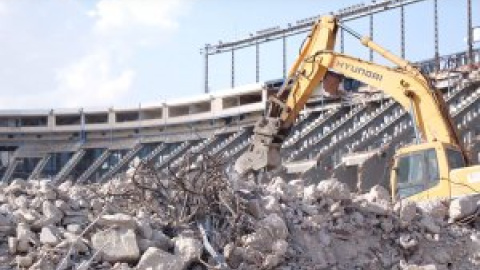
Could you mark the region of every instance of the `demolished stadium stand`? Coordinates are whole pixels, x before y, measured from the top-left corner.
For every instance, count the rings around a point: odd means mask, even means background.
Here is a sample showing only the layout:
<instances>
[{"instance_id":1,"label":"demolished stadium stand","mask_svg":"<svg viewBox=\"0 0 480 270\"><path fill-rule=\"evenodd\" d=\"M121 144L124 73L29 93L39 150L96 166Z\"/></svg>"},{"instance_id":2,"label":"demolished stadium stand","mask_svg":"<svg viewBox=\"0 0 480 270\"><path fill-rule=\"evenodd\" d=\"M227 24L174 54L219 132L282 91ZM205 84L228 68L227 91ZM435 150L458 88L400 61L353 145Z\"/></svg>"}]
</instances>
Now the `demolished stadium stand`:
<instances>
[{"instance_id":1,"label":"demolished stadium stand","mask_svg":"<svg viewBox=\"0 0 480 270\"><path fill-rule=\"evenodd\" d=\"M198 158L199 154L222 155L225 160L233 161L245 150L251 137L253 125L262 114L269 95L277 90L282 80L236 87L227 91L203 95L192 99L145 105L139 108L71 109L0 111L0 144L1 164L0 175L5 182L18 178L28 179L49 178L58 183L70 179L80 182L104 181L124 171L135 157L153 163L161 171L167 172L168 167L177 165L188 152L190 157ZM365 190L374 185L369 179L380 179L380 184L387 185L388 162L397 147L412 142L413 130L409 114L386 95L347 79L343 79L340 88L342 95L325 96L324 92L312 97L281 149L286 173L298 178L300 174L306 179L324 179L336 177L349 184L351 188ZM480 126L480 70L480 50L473 51L477 66L466 68L466 52L441 57L442 72L433 73L436 62L432 59L419 64L423 71L430 74L436 87L442 91L473 160L478 162ZM372 178L372 174L378 176L381 171L384 176Z\"/></svg>"}]
</instances>

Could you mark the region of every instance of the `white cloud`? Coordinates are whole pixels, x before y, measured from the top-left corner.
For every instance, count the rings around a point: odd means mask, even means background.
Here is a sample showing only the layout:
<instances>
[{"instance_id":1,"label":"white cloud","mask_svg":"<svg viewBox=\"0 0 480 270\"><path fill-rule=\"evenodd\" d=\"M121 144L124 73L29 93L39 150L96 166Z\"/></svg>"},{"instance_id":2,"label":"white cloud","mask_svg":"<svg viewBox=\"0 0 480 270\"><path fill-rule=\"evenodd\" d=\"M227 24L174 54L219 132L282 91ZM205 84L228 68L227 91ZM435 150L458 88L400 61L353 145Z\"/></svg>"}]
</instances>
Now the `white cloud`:
<instances>
[{"instance_id":1,"label":"white cloud","mask_svg":"<svg viewBox=\"0 0 480 270\"><path fill-rule=\"evenodd\" d=\"M185 9L191 0L99 0L93 9L86 14L95 20L91 32L93 40L88 52L57 72L57 79L59 96L76 97L72 99L67 99L65 106L100 106L134 104L131 97L139 96L132 89L137 72L132 66L133 57L144 47L158 44L169 33L178 27L178 17Z\"/></svg>"},{"instance_id":2,"label":"white cloud","mask_svg":"<svg viewBox=\"0 0 480 270\"><path fill-rule=\"evenodd\" d=\"M149 85L148 89L139 89L143 85L139 82L146 67L151 67L150 59L145 60L146 52L158 50L161 46L179 27L179 19L188 12L189 8L194 0L94 0L93 5L77 0L26 1L14 0L0 0L0 39L3 43L0 58L5 64L0 67L0 108L20 109L34 108L85 107L95 106L104 107L121 105L136 106L145 92L155 88Z\"/></svg>"},{"instance_id":3,"label":"white cloud","mask_svg":"<svg viewBox=\"0 0 480 270\"><path fill-rule=\"evenodd\" d=\"M176 20L178 15L182 12L184 5L187 1L183 0L102 0L97 3L94 9L87 14L97 19L95 26L96 30L102 33L114 31L119 31L138 26L143 27L154 27L166 30L175 28L179 25Z\"/></svg>"},{"instance_id":4,"label":"white cloud","mask_svg":"<svg viewBox=\"0 0 480 270\"><path fill-rule=\"evenodd\" d=\"M73 107L111 105L120 103L122 99L126 98L131 88L135 75L135 71L125 66L121 71L116 71L115 62L112 57L108 52L104 51L88 55L64 69L58 72L57 77L59 89L59 96L65 97L65 102L64 106Z\"/></svg>"}]
</instances>

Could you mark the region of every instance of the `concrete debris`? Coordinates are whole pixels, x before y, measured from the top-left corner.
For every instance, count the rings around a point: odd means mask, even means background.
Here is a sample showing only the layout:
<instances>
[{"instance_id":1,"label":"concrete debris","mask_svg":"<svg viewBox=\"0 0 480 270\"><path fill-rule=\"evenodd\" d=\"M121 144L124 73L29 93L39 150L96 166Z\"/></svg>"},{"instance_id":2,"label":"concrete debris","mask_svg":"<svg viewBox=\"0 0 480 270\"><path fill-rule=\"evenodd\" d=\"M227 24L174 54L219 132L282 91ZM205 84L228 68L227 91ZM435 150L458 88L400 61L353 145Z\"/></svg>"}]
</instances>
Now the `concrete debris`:
<instances>
[{"instance_id":1,"label":"concrete debris","mask_svg":"<svg viewBox=\"0 0 480 270\"><path fill-rule=\"evenodd\" d=\"M436 224L435 220L429 216L428 215L424 215L420 221L420 224L423 225L426 230L431 233L435 234L439 234L441 229L441 227L440 226Z\"/></svg>"},{"instance_id":2,"label":"concrete debris","mask_svg":"<svg viewBox=\"0 0 480 270\"><path fill-rule=\"evenodd\" d=\"M200 177L192 178L196 181L172 185L166 180L161 182L150 173L131 168L129 174L102 184L74 184L69 181L56 185L47 180L26 181L16 178L10 185L0 184L0 246L4 248L0 253L0 269L71 269L176 270L217 268L245 270L256 269L410 269L480 269L480 220L475 216L478 212L478 198L473 196L458 198L451 201L436 201L417 203L403 200L392 204L387 189L377 186L364 194L351 193L348 186L333 178L313 184L297 180L287 182L277 176L267 184L238 184L236 179L207 177L218 182L211 186ZM189 175L179 171L173 180L189 179Z\"/></svg>"},{"instance_id":3,"label":"concrete debris","mask_svg":"<svg viewBox=\"0 0 480 270\"><path fill-rule=\"evenodd\" d=\"M140 256L140 253L137 242L136 235L132 229L126 229L123 228L119 229L112 229L104 231L100 231L96 233L92 236L92 245L95 250L99 252L100 256L105 260L111 262L130 262L138 260Z\"/></svg>"},{"instance_id":4,"label":"concrete debris","mask_svg":"<svg viewBox=\"0 0 480 270\"><path fill-rule=\"evenodd\" d=\"M136 268L138 270L183 270L183 263L182 258L153 247L152 247L145 251L140 260Z\"/></svg>"},{"instance_id":5,"label":"concrete debris","mask_svg":"<svg viewBox=\"0 0 480 270\"><path fill-rule=\"evenodd\" d=\"M335 179L328 179L330 180L325 180L320 182L317 186L317 190L318 190L320 196L325 196L336 200L349 199L350 197L350 191L347 185L338 181Z\"/></svg>"},{"instance_id":6,"label":"concrete debris","mask_svg":"<svg viewBox=\"0 0 480 270\"><path fill-rule=\"evenodd\" d=\"M475 213L477 209L478 208L477 203L479 200L479 198L475 196L465 196L467 197L463 197L457 198L451 201L449 209L449 216L452 221L454 220L458 220L466 217Z\"/></svg>"},{"instance_id":7,"label":"concrete debris","mask_svg":"<svg viewBox=\"0 0 480 270\"><path fill-rule=\"evenodd\" d=\"M390 201L390 194L384 187L377 185L373 187L372 187L370 191L366 194L365 195L366 199L371 202L386 201Z\"/></svg>"},{"instance_id":8,"label":"concrete debris","mask_svg":"<svg viewBox=\"0 0 480 270\"><path fill-rule=\"evenodd\" d=\"M102 226L109 227L122 227L127 228L136 229L136 223L135 219L131 216L127 215L128 214L116 213L118 214L108 215L104 215L100 217L97 223Z\"/></svg>"},{"instance_id":9,"label":"concrete debris","mask_svg":"<svg viewBox=\"0 0 480 270\"><path fill-rule=\"evenodd\" d=\"M194 238L179 236L175 241L175 254L181 258L184 263L188 264L200 258L202 254L203 250L203 246L201 242L198 240Z\"/></svg>"},{"instance_id":10,"label":"concrete debris","mask_svg":"<svg viewBox=\"0 0 480 270\"><path fill-rule=\"evenodd\" d=\"M44 227L41 229L40 236L40 242L43 244L53 246L57 245L60 241L56 234L54 233L52 228L48 227Z\"/></svg>"},{"instance_id":11,"label":"concrete debris","mask_svg":"<svg viewBox=\"0 0 480 270\"><path fill-rule=\"evenodd\" d=\"M417 211L417 204L413 202L407 201L403 201L396 205L399 205L395 207L399 209L398 213L400 218L401 222L406 225L410 224L412 220L416 217Z\"/></svg>"},{"instance_id":12,"label":"concrete debris","mask_svg":"<svg viewBox=\"0 0 480 270\"><path fill-rule=\"evenodd\" d=\"M444 220L447 216L449 213L448 203L443 201L438 200L435 200L431 201L421 202L417 204L419 209L424 213L427 213L434 218L440 220Z\"/></svg>"},{"instance_id":13,"label":"concrete debris","mask_svg":"<svg viewBox=\"0 0 480 270\"><path fill-rule=\"evenodd\" d=\"M22 268L26 268L30 267L33 263L33 260L32 255L28 254L30 255L22 256L18 255L16 258L16 262L18 266Z\"/></svg>"}]
</instances>

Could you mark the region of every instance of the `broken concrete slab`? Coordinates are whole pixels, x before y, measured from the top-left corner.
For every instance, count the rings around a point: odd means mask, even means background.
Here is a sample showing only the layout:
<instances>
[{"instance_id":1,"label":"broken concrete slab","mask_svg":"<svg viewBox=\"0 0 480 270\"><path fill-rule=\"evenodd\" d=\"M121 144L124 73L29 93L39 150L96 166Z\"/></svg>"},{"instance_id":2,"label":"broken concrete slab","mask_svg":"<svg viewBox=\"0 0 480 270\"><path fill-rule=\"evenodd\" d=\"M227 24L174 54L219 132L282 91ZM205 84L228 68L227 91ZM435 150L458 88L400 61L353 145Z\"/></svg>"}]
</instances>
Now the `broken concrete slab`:
<instances>
[{"instance_id":1,"label":"broken concrete slab","mask_svg":"<svg viewBox=\"0 0 480 270\"><path fill-rule=\"evenodd\" d=\"M95 250L99 252L101 257L105 260L109 262L134 262L140 258L140 251L138 247L135 231L131 229L120 228L118 229L112 229L96 232L92 237L92 245Z\"/></svg>"},{"instance_id":2,"label":"broken concrete slab","mask_svg":"<svg viewBox=\"0 0 480 270\"><path fill-rule=\"evenodd\" d=\"M321 181L317 186L317 191L324 196L328 197L335 200L350 199L350 191L347 185L335 179L329 179L327 180Z\"/></svg>"},{"instance_id":3,"label":"broken concrete slab","mask_svg":"<svg viewBox=\"0 0 480 270\"><path fill-rule=\"evenodd\" d=\"M466 196L454 199L450 202L449 211L449 216L451 220L458 220L466 217L473 214L477 209L478 205L477 204L479 200L477 196Z\"/></svg>"},{"instance_id":4,"label":"broken concrete slab","mask_svg":"<svg viewBox=\"0 0 480 270\"><path fill-rule=\"evenodd\" d=\"M135 219L131 216L126 214L120 213L116 213L118 214L106 215L102 215L99 219L97 223L101 226L110 227L120 227L132 229L136 229L137 227L137 223Z\"/></svg>"},{"instance_id":5,"label":"broken concrete slab","mask_svg":"<svg viewBox=\"0 0 480 270\"><path fill-rule=\"evenodd\" d=\"M137 270L183 270L184 262L182 258L178 256L168 253L162 250L157 248L151 247L143 254L139 262L136 267Z\"/></svg>"},{"instance_id":6,"label":"broken concrete slab","mask_svg":"<svg viewBox=\"0 0 480 270\"><path fill-rule=\"evenodd\" d=\"M182 209L188 211L198 205L199 200L186 200L175 192L182 199L164 208L150 191L136 188L131 181L118 178L102 184L46 186L58 195L54 198L50 190L38 191L44 180L31 183L27 191L16 191L8 194L0 205L0 228L12 227L11 231L0 231L4 252L0 251L0 265L5 261L15 266L17 255L33 254L31 269L71 269L75 267L79 270L96 269L140 269L185 269L196 264L199 257L218 268L225 265L232 269L292 269L400 269L408 267L435 267L443 270L447 264L453 269L477 269L480 264L479 240L476 220L469 227L458 224L447 225L445 221L446 212L445 203L425 205L403 201L393 206L386 198L385 188L375 187L364 195L352 193L338 181L330 180L306 186L301 179L290 183L276 177L270 184L245 185L237 202L229 196L240 191L210 194L213 201L221 195L231 208L215 209L221 202L205 211L200 211L182 221L165 215L167 211ZM48 217L54 217L54 224L37 228L30 224ZM135 193L135 197L123 196L109 196L112 192L118 194L124 190ZM218 224L216 220L232 213L239 214ZM60 266L60 261L69 249L73 255ZM197 223L205 224L205 238L197 227Z\"/></svg>"}]
</instances>

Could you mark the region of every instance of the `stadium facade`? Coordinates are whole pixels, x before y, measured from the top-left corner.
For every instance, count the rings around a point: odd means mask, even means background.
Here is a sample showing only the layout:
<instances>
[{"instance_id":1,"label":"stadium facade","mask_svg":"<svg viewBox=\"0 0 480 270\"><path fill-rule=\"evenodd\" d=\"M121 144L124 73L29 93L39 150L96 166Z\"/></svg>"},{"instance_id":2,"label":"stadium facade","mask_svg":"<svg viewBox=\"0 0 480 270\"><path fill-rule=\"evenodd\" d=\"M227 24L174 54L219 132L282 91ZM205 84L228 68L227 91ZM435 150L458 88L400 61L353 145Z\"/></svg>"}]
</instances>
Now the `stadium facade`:
<instances>
[{"instance_id":1,"label":"stadium facade","mask_svg":"<svg viewBox=\"0 0 480 270\"><path fill-rule=\"evenodd\" d=\"M69 179L80 182L87 181L103 181L125 171L131 161L137 159L152 163L160 171L167 172L168 168L178 166L187 153L193 163L203 154L222 156L225 161L234 161L248 146L254 124L263 113L268 97L278 89L280 81L248 85L222 92L202 95L193 99L124 108L86 109L59 109L0 111L0 146L1 162L0 175L5 182L18 179L50 178L58 183ZM372 89L342 77L338 83L338 95L325 96L321 85L318 94L313 96L282 147L282 156L286 167L285 172L295 177L317 180L335 177L342 179L353 187L363 189L375 184L369 181L373 175L387 186L388 163L395 150L402 145L411 143L414 135L410 115L391 99L376 89ZM443 71L432 76L436 87L442 91L465 144L470 151L473 160L478 162L480 123L480 78L478 66L466 68L466 52L442 57ZM424 71L429 73L437 63L430 60L419 64ZM480 50L475 50L475 61L480 64Z\"/></svg>"}]
</instances>

